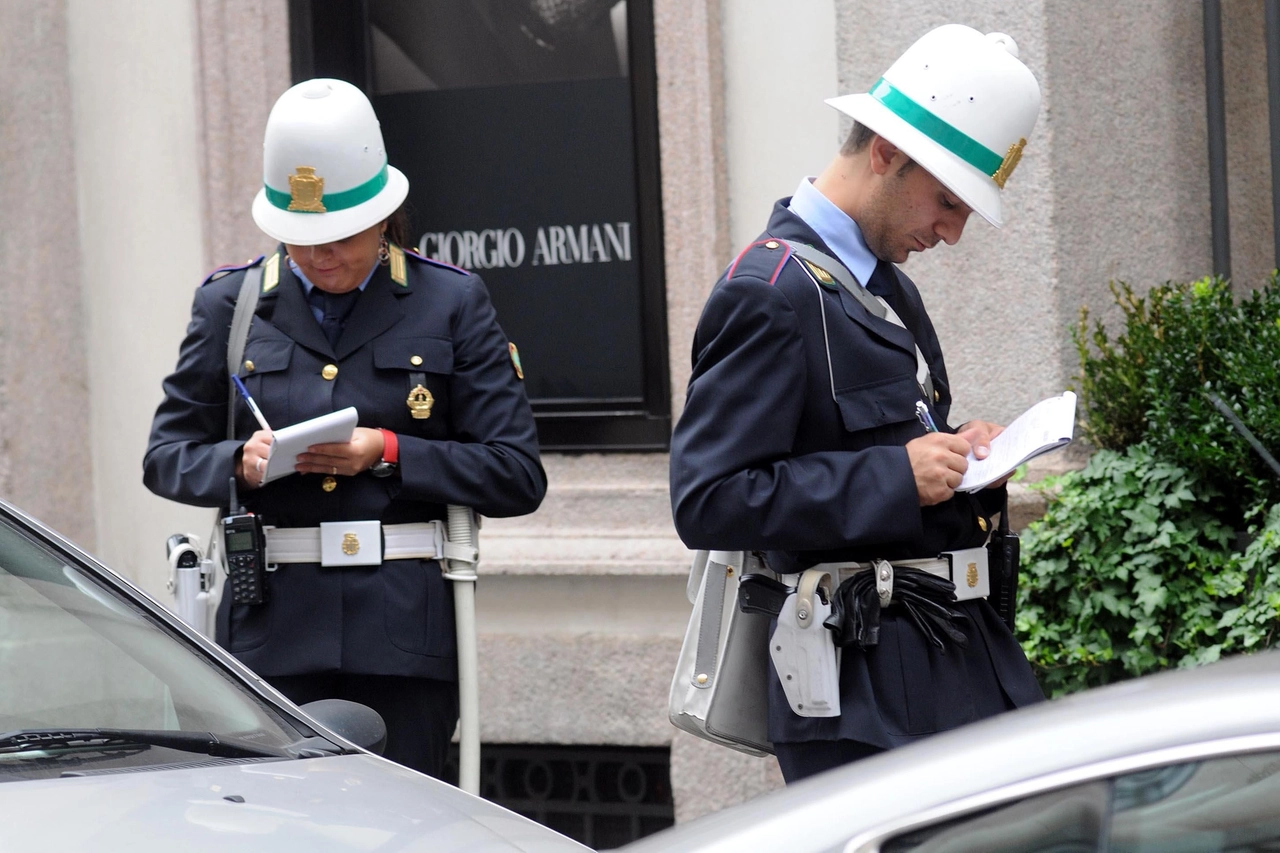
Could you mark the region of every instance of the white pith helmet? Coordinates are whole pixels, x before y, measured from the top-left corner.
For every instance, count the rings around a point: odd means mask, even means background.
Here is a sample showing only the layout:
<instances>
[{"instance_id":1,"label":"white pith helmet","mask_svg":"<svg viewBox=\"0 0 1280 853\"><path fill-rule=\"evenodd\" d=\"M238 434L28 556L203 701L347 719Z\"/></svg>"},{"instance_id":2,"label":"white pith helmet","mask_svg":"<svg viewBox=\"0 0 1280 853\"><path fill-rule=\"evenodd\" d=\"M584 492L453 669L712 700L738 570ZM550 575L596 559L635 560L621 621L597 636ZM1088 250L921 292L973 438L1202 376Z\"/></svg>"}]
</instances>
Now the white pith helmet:
<instances>
[{"instance_id":1,"label":"white pith helmet","mask_svg":"<svg viewBox=\"0 0 1280 853\"><path fill-rule=\"evenodd\" d=\"M1002 33L983 34L967 26L952 24L934 29L915 42L866 93L841 96L825 101L896 145L996 228L1003 225L1000 191L1017 164L1036 121L1040 104L1040 89L1030 70L1019 60L1015 40Z\"/></svg>"},{"instance_id":2,"label":"white pith helmet","mask_svg":"<svg viewBox=\"0 0 1280 853\"><path fill-rule=\"evenodd\" d=\"M370 228L394 213L408 195L407 177L388 164L379 123L368 99L358 88L345 81L321 78L298 83L280 96L268 116L263 147L264 186L253 200L252 215L259 228L272 238L292 245L317 245L340 240Z\"/></svg>"}]
</instances>

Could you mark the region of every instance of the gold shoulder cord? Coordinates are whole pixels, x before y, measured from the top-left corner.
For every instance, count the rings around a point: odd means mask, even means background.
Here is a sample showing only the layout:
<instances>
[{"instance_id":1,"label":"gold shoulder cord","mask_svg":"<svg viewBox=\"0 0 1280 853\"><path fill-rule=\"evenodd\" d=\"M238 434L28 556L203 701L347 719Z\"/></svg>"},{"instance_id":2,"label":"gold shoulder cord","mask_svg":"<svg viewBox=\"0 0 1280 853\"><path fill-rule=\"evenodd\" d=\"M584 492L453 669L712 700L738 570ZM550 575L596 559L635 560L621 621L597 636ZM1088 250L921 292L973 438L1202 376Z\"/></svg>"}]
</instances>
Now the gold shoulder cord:
<instances>
[{"instance_id":1,"label":"gold shoulder cord","mask_svg":"<svg viewBox=\"0 0 1280 853\"><path fill-rule=\"evenodd\" d=\"M267 293L274 289L279 283L280 257L280 253L278 252L269 257L263 268L262 293Z\"/></svg>"},{"instance_id":2,"label":"gold shoulder cord","mask_svg":"<svg viewBox=\"0 0 1280 853\"><path fill-rule=\"evenodd\" d=\"M390 273L392 278L395 283L403 287L407 287L407 271L405 253L403 249L394 243L389 243L388 248L390 259Z\"/></svg>"}]
</instances>

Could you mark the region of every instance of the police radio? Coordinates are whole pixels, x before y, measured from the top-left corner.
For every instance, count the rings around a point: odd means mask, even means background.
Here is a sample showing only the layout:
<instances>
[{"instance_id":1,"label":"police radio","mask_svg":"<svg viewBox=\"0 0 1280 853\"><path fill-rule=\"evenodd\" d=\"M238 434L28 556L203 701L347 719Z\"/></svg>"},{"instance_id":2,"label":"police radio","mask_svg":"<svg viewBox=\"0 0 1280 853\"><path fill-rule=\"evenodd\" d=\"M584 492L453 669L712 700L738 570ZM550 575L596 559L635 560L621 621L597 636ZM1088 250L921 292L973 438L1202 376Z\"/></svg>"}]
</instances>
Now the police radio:
<instances>
[{"instance_id":1,"label":"police radio","mask_svg":"<svg viewBox=\"0 0 1280 853\"><path fill-rule=\"evenodd\" d=\"M231 499L232 513L222 518L223 544L228 580L231 590L233 604L256 605L266 603L265 572L266 568L265 539L261 517L237 506L235 479L231 479Z\"/></svg>"}]
</instances>

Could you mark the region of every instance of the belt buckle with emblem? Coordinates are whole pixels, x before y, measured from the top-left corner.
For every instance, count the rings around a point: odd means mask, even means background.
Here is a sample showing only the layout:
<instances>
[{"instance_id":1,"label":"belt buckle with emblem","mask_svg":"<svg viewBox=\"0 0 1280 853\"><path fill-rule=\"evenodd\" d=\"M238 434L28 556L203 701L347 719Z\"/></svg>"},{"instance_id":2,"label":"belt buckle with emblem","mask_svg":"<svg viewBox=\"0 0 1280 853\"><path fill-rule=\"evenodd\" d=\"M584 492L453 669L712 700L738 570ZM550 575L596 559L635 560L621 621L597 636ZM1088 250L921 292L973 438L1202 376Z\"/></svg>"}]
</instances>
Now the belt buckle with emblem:
<instances>
[{"instance_id":1,"label":"belt buckle with emblem","mask_svg":"<svg viewBox=\"0 0 1280 853\"><path fill-rule=\"evenodd\" d=\"M985 546L978 547L945 552L942 555L950 565L947 574L953 585L957 601L964 601L990 596L989 564L990 556Z\"/></svg>"},{"instance_id":2,"label":"belt buckle with emblem","mask_svg":"<svg viewBox=\"0 0 1280 853\"><path fill-rule=\"evenodd\" d=\"M382 538L380 522L373 520L363 521L347 521L323 522L319 525L320 541L320 566L325 567L343 567L377 565L382 562Z\"/></svg>"},{"instance_id":3,"label":"belt buckle with emblem","mask_svg":"<svg viewBox=\"0 0 1280 853\"><path fill-rule=\"evenodd\" d=\"M412 417L416 419L427 419L431 416L432 408L434 404L434 398L430 391L422 384L418 384L410 393L406 401Z\"/></svg>"}]
</instances>

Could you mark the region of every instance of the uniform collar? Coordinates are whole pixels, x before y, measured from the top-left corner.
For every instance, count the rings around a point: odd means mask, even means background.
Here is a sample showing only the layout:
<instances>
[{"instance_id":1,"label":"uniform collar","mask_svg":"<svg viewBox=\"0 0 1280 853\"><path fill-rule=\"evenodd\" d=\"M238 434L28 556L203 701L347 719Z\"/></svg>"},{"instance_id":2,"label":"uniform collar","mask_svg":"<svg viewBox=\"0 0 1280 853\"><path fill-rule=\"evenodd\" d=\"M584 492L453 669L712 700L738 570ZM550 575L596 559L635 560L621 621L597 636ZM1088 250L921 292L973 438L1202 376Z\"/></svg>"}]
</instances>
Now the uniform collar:
<instances>
[{"instance_id":1,"label":"uniform collar","mask_svg":"<svg viewBox=\"0 0 1280 853\"><path fill-rule=\"evenodd\" d=\"M288 264L290 269L303 285L305 296L309 296L312 290L315 286L305 275L298 265L290 258L288 258ZM364 291L379 265L375 263L362 283L358 287L359 291Z\"/></svg>"},{"instance_id":2,"label":"uniform collar","mask_svg":"<svg viewBox=\"0 0 1280 853\"><path fill-rule=\"evenodd\" d=\"M813 178L805 177L788 204L789 210L814 231L861 284L865 285L869 282L878 260L867 246L857 223L813 186Z\"/></svg>"}]
</instances>

